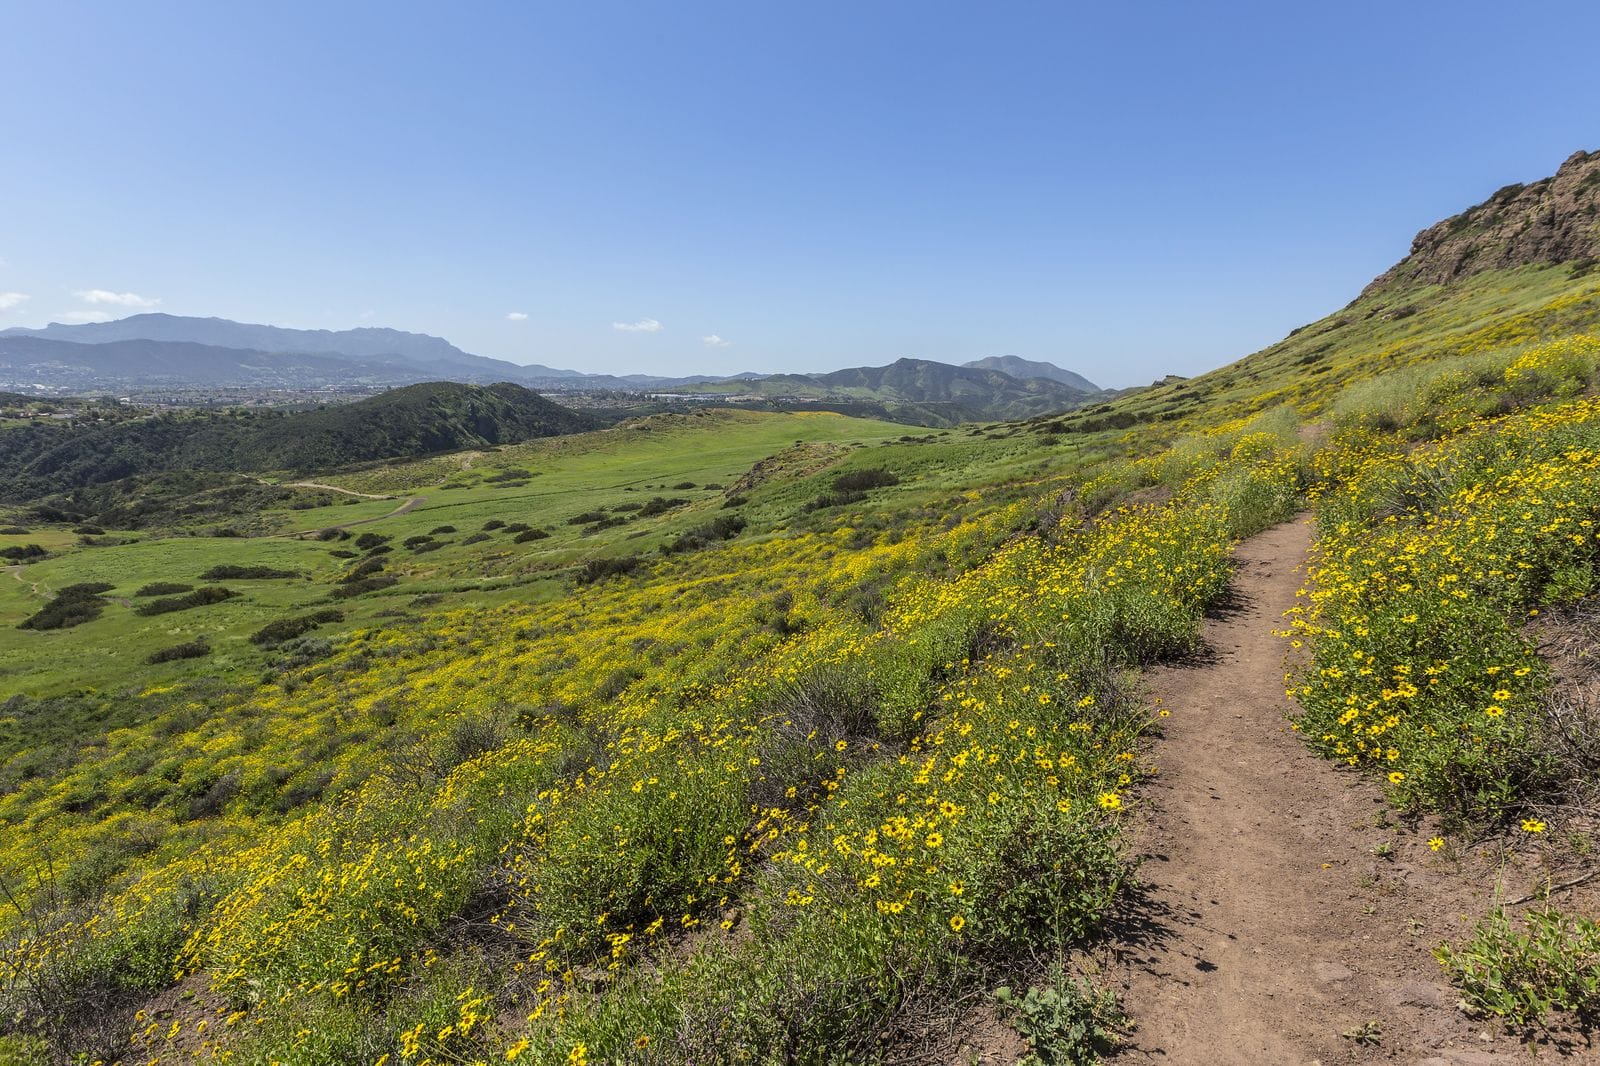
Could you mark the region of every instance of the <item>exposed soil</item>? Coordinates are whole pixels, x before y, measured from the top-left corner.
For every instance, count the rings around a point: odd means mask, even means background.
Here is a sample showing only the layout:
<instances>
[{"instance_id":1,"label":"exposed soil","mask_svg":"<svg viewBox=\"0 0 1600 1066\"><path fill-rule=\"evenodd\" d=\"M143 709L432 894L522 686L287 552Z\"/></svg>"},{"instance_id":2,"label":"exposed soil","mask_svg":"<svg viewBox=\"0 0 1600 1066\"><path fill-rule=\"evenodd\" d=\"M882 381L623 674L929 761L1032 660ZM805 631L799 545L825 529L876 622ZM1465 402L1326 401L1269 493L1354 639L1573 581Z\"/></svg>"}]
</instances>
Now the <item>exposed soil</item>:
<instances>
[{"instance_id":1,"label":"exposed soil","mask_svg":"<svg viewBox=\"0 0 1600 1066\"><path fill-rule=\"evenodd\" d=\"M313 529L274 535L285 538L297 538L316 535L330 529L346 529L382 521L407 513L423 503L428 498L425 496L417 496L405 500L393 510L381 516L351 521ZM368 498L381 499L391 499L394 497L374 496ZM368 495L359 493L350 493L354 495Z\"/></svg>"},{"instance_id":2,"label":"exposed soil","mask_svg":"<svg viewBox=\"0 0 1600 1066\"><path fill-rule=\"evenodd\" d=\"M1150 788L1138 838L1142 897L1120 938L1115 965L1135 1027L1117 1062L1176 1064L1345 1064L1384 1061L1450 1066L1541 1060L1600 1061L1600 1051L1568 1033L1525 1045L1492 1022L1467 1016L1430 952L1441 941L1459 939L1491 906L1498 883L1508 898L1522 895L1553 872L1535 851L1507 854L1502 844L1473 847L1456 841L1436 854L1425 843L1437 830L1429 824L1403 825L1389 812L1375 783L1312 755L1290 728L1284 685L1286 642L1274 635L1295 599L1312 530L1304 516L1241 544L1231 600L1205 624L1205 651L1189 662L1156 668L1147 675L1147 689L1171 712L1152 754L1161 772Z\"/></svg>"},{"instance_id":3,"label":"exposed soil","mask_svg":"<svg viewBox=\"0 0 1600 1066\"><path fill-rule=\"evenodd\" d=\"M287 483L289 487L301 487L317 489L362 498L378 500L393 499L393 495L365 493L337 486L307 481ZM470 456L464 462L470 466Z\"/></svg>"}]
</instances>

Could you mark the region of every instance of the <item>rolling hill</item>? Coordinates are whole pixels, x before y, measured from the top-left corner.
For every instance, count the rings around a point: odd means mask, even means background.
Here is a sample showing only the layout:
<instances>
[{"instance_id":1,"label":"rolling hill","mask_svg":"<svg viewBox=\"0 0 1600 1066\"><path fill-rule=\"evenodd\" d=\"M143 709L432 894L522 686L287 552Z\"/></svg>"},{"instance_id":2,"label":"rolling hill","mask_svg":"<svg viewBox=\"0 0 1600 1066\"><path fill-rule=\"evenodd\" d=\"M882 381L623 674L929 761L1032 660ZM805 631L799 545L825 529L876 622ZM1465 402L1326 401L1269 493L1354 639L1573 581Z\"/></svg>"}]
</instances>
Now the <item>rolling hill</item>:
<instances>
[{"instance_id":1,"label":"rolling hill","mask_svg":"<svg viewBox=\"0 0 1600 1066\"><path fill-rule=\"evenodd\" d=\"M362 462L503 444L595 428L593 419L554 403L521 386L507 383L484 386L436 382L396 389L359 402L303 412L257 411L158 416L108 425L28 425L4 431L0 453L0 499L20 501L145 474L184 471L236 472L325 470Z\"/></svg>"}]
</instances>

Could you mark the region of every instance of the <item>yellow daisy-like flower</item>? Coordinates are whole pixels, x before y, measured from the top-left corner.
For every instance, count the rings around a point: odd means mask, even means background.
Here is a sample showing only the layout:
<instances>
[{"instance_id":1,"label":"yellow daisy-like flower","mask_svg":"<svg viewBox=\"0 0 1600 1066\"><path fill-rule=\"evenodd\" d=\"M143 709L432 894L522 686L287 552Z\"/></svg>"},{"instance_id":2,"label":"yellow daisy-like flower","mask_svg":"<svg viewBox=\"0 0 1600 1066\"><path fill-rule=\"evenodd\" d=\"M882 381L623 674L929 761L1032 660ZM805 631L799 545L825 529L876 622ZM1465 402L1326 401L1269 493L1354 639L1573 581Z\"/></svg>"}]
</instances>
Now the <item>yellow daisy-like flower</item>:
<instances>
[{"instance_id":1,"label":"yellow daisy-like flower","mask_svg":"<svg viewBox=\"0 0 1600 1066\"><path fill-rule=\"evenodd\" d=\"M1492 698L1498 702L1503 702L1511 699L1512 695L1510 691L1503 689L1499 689L1492 693Z\"/></svg>"},{"instance_id":2,"label":"yellow daisy-like flower","mask_svg":"<svg viewBox=\"0 0 1600 1066\"><path fill-rule=\"evenodd\" d=\"M1117 810L1121 808L1122 804L1121 797L1116 793L1110 792L1100 794L1098 801L1099 806L1107 810Z\"/></svg>"},{"instance_id":3,"label":"yellow daisy-like flower","mask_svg":"<svg viewBox=\"0 0 1600 1066\"><path fill-rule=\"evenodd\" d=\"M1443 838L1439 837L1432 837L1427 842L1430 850L1436 852L1441 850L1444 846L1445 842Z\"/></svg>"},{"instance_id":4,"label":"yellow daisy-like flower","mask_svg":"<svg viewBox=\"0 0 1600 1066\"><path fill-rule=\"evenodd\" d=\"M950 928L955 932L959 932L964 928L965 920L963 916L958 914L951 917L949 921Z\"/></svg>"},{"instance_id":5,"label":"yellow daisy-like flower","mask_svg":"<svg viewBox=\"0 0 1600 1066\"><path fill-rule=\"evenodd\" d=\"M1388 779L1391 783L1396 784L1400 783L1404 780L1406 775L1402 772L1395 771L1388 774Z\"/></svg>"},{"instance_id":6,"label":"yellow daisy-like flower","mask_svg":"<svg viewBox=\"0 0 1600 1066\"><path fill-rule=\"evenodd\" d=\"M1496 705L1491 705L1485 709L1485 714L1492 718L1497 718L1505 714L1505 710L1502 706Z\"/></svg>"},{"instance_id":7,"label":"yellow daisy-like flower","mask_svg":"<svg viewBox=\"0 0 1600 1066\"><path fill-rule=\"evenodd\" d=\"M926 845L930 848L936 849L942 845L942 835L936 832L928 834L926 838Z\"/></svg>"},{"instance_id":8,"label":"yellow daisy-like flower","mask_svg":"<svg viewBox=\"0 0 1600 1066\"><path fill-rule=\"evenodd\" d=\"M1546 823L1541 820L1529 818L1521 820L1521 828L1525 831L1531 833L1539 833L1544 831L1547 827Z\"/></svg>"}]
</instances>

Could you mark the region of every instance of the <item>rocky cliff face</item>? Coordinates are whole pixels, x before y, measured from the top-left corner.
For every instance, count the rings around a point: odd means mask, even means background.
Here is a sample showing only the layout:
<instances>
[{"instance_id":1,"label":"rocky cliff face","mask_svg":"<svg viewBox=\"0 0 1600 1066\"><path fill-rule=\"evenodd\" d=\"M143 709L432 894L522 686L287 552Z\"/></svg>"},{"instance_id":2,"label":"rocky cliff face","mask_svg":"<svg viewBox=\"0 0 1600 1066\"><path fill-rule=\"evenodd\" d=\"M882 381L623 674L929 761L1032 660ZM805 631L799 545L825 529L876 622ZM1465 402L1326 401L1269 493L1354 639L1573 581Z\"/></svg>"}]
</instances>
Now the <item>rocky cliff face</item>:
<instances>
[{"instance_id":1,"label":"rocky cliff face","mask_svg":"<svg viewBox=\"0 0 1600 1066\"><path fill-rule=\"evenodd\" d=\"M1600 152L1579 152L1568 158L1553 176L1528 185L1510 185L1498 191L1487 201L1418 233L1408 256L1370 284L1362 295L1399 283L1445 284L1480 272L1538 263L1559 263L1600 257Z\"/></svg>"}]
</instances>

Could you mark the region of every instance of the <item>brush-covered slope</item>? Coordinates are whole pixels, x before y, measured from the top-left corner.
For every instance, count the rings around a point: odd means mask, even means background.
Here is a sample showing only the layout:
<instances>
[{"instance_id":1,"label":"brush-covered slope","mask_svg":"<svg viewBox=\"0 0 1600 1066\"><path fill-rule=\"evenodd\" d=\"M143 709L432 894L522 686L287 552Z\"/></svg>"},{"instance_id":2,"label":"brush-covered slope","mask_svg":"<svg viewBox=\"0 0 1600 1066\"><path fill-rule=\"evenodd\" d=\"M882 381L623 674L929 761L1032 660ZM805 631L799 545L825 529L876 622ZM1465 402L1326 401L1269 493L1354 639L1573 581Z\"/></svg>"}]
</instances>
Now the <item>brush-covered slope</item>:
<instances>
[{"instance_id":1,"label":"brush-covered slope","mask_svg":"<svg viewBox=\"0 0 1600 1066\"><path fill-rule=\"evenodd\" d=\"M1083 389L1042 377L1019 379L1000 370L977 367L960 367L925 359L903 358L887 365L849 368L822 374L778 374L755 380L732 381L711 386L711 390L778 400L873 404L879 416L918 425L946 426L968 421L1023 418L1073 409L1104 394L1096 388ZM705 391L707 386L696 386L693 391Z\"/></svg>"},{"instance_id":2,"label":"brush-covered slope","mask_svg":"<svg viewBox=\"0 0 1600 1066\"><path fill-rule=\"evenodd\" d=\"M143 474L176 471L303 471L330 469L356 463L493 445L594 428L594 421L512 383L481 386L436 382L403 387L356 403L303 412L227 412L196 415L165 415L108 425L33 425L7 430L0 442L0 498L18 501Z\"/></svg>"}]
</instances>

